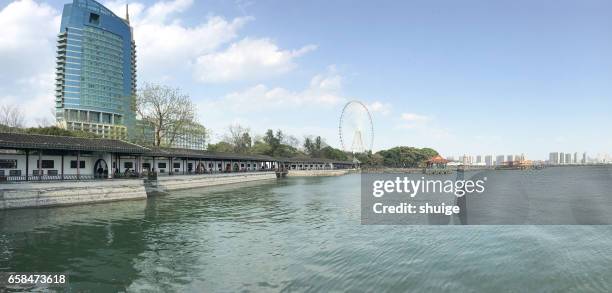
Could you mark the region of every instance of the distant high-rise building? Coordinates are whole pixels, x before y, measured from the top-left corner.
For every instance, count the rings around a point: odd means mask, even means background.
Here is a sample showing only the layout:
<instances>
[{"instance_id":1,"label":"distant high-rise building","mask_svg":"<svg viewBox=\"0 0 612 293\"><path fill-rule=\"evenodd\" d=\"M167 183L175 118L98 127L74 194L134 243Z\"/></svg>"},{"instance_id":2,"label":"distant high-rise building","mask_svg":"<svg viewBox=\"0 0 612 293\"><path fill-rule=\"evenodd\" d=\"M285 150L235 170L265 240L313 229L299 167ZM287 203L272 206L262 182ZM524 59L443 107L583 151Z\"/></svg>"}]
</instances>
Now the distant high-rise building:
<instances>
[{"instance_id":1,"label":"distant high-rise building","mask_svg":"<svg viewBox=\"0 0 612 293\"><path fill-rule=\"evenodd\" d=\"M92 0L75 0L71 3L64 5L57 47L56 86L55 104L57 121L62 127L72 130L81 130L98 134L103 137L124 139L130 137L135 125L136 65L136 48L126 6L126 19L121 18L99 3Z\"/></svg>"},{"instance_id":2,"label":"distant high-rise building","mask_svg":"<svg viewBox=\"0 0 612 293\"><path fill-rule=\"evenodd\" d=\"M578 164L578 154L579 153L575 152L573 158L573 164Z\"/></svg>"},{"instance_id":3,"label":"distant high-rise building","mask_svg":"<svg viewBox=\"0 0 612 293\"><path fill-rule=\"evenodd\" d=\"M481 155L477 155L476 158L476 164L478 164L482 163L482 157Z\"/></svg>"},{"instance_id":4,"label":"distant high-rise building","mask_svg":"<svg viewBox=\"0 0 612 293\"><path fill-rule=\"evenodd\" d=\"M565 164L565 155L562 151L559 155L559 164Z\"/></svg>"},{"instance_id":5,"label":"distant high-rise building","mask_svg":"<svg viewBox=\"0 0 612 293\"><path fill-rule=\"evenodd\" d=\"M496 158L496 165L499 165L497 166L503 165L504 161L504 155L498 155Z\"/></svg>"},{"instance_id":6,"label":"distant high-rise building","mask_svg":"<svg viewBox=\"0 0 612 293\"><path fill-rule=\"evenodd\" d=\"M584 164L588 163L587 162L587 154L585 151L582 155L582 159L581 163Z\"/></svg>"},{"instance_id":7,"label":"distant high-rise building","mask_svg":"<svg viewBox=\"0 0 612 293\"><path fill-rule=\"evenodd\" d=\"M493 156L491 155L486 155L485 158L485 165L488 166L493 166Z\"/></svg>"},{"instance_id":8,"label":"distant high-rise building","mask_svg":"<svg viewBox=\"0 0 612 293\"><path fill-rule=\"evenodd\" d=\"M559 153L557 152L551 152L549 155L549 164L556 165L560 164Z\"/></svg>"},{"instance_id":9,"label":"distant high-rise building","mask_svg":"<svg viewBox=\"0 0 612 293\"><path fill-rule=\"evenodd\" d=\"M565 153L565 163L567 164L571 164L572 162L572 157L571 153L567 153L566 155Z\"/></svg>"},{"instance_id":10,"label":"distant high-rise building","mask_svg":"<svg viewBox=\"0 0 612 293\"><path fill-rule=\"evenodd\" d=\"M513 162L514 160L514 155L507 155L507 160L505 160L509 163Z\"/></svg>"}]
</instances>

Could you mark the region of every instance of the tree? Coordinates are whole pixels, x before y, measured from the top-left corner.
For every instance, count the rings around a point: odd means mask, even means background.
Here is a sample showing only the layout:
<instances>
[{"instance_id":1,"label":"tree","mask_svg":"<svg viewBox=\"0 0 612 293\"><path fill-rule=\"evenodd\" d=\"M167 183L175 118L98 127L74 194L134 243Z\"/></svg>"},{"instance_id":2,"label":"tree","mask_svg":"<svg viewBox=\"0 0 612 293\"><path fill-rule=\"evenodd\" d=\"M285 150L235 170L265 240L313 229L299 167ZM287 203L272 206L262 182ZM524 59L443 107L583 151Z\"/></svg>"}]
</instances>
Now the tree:
<instances>
[{"instance_id":1,"label":"tree","mask_svg":"<svg viewBox=\"0 0 612 293\"><path fill-rule=\"evenodd\" d=\"M151 84L146 84L139 92L136 102L136 110L141 119L151 124L154 129L154 146L161 146L163 141L171 146L177 137L184 129L187 124L195 122L195 106L188 96L184 94L177 88L172 88L167 86Z\"/></svg>"},{"instance_id":2,"label":"tree","mask_svg":"<svg viewBox=\"0 0 612 293\"><path fill-rule=\"evenodd\" d=\"M238 124L228 126L228 133L224 136L223 141L231 145L234 152L239 153L249 153L252 146L252 140L250 134L250 129L242 126Z\"/></svg>"},{"instance_id":3,"label":"tree","mask_svg":"<svg viewBox=\"0 0 612 293\"><path fill-rule=\"evenodd\" d=\"M55 126L51 126L49 127L43 127L29 128L25 129L25 133L32 134L50 135L57 136L67 136L87 138L100 138L100 136L93 133L79 130L69 130L65 129Z\"/></svg>"},{"instance_id":4,"label":"tree","mask_svg":"<svg viewBox=\"0 0 612 293\"><path fill-rule=\"evenodd\" d=\"M383 150L376 153L381 155L383 159L383 165L389 167L410 168L414 168L423 165L425 161L438 154L437 151L430 148L425 148L421 149L412 147L407 147L403 146L401 147L397 147L387 150Z\"/></svg>"},{"instance_id":5,"label":"tree","mask_svg":"<svg viewBox=\"0 0 612 293\"><path fill-rule=\"evenodd\" d=\"M345 161L349 160L349 159L345 152L342 151L338 149L333 148L329 146L325 147L319 151L320 153L320 157L323 158L336 160Z\"/></svg>"},{"instance_id":6,"label":"tree","mask_svg":"<svg viewBox=\"0 0 612 293\"><path fill-rule=\"evenodd\" d=\"M318 136L313 139L310 137L306 137L304 144L304 148L307 154L312 157L321 157L321 152L322 148L326 146L323 140L320 136Z\"/></svg>"},{"instance_id":7,"label":"tree","mask_svg":"<svg viewBox=\"0 0 612 293\"><path fill-rule=\"evenodd\" d=\"M223 142L223 141L216 144L209 144L207 150L213 152L218 152L229 153L233 152L233 146L226 142Z\"/></svg>"},{"instance_id":8,"label":"tree","mask_svg":"<svg viewBox=\"0 0 612 293\"><path fill-rule=\"evenodd\" d=\"M291 135L288 135L283 138L282 143L283 143L290 146L295 148L299 148L300 144L300 141L295 136Z\"/></svg>"},{"instance_id":9,"label":"tree","mask_svg":"<svg viewBox=\"0 0 612 293\"><path fill-rule=\"evenodd\" d=\"M20 128L23 128L25 124L25 120L23 112L18 106L10 105L2 105L0 108L0 126L2 126L3 130L11 132L16 131Z\"/></svg>"},{"instance_id":10,"label":"tree","mask_svg":"<svg viewBox=\"0 0 612 293\"><path fill-rule=\"evenodd\" d=\"M253 146L251 149L251 153L254 154L264 155L268 155L272 154L270 145L260 140L257 140L253 145Z\"/></svg>"},{"instance_id":11,"label":"tree","mask_svg":"<svg viewBox=\"0 0 612 293\"><path fill-rule=\"evenodd\" d=\"M310 156L313 153L314 149L314 145L310 137L306 137L304 141L304 149Z\"/></svg>"}]
</instances>

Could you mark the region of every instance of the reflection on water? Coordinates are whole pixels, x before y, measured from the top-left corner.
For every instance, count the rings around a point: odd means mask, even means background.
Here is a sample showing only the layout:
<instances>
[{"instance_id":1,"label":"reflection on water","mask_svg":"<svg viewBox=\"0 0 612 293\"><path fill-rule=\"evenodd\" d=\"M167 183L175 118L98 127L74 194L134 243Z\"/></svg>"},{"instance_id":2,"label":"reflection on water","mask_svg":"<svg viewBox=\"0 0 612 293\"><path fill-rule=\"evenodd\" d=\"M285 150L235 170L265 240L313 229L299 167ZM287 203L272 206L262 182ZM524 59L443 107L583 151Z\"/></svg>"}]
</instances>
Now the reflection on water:
<instances>
[{"instance_id":1,"label":"reflection on water","mask_svg":"<svg viewBox=\"0 0 612 293\"><path fill-rule=\"evenodd\" d=\"M379 291L383 290L457 292L476 290L491 292L501 291L612 291L611 226L360 226L360 194L359 175L327 178L291 178L287 180L245 184L240 186L178 191L169 195L146 200L61 208L0 212L0 271L32 271L69 272L72 291L225 291Z\"/></svg>"}]
</instances>

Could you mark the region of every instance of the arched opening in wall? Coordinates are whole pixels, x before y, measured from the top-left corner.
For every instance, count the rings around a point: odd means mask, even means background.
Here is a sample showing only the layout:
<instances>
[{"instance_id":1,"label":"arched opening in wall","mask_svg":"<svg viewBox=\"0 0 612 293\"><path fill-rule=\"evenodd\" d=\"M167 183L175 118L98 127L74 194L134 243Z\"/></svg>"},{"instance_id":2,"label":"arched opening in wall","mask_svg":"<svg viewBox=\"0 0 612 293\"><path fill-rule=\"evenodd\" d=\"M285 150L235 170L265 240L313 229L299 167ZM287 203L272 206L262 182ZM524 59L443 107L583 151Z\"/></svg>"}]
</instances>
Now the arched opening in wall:
<instances>
[{"instance_id":1,"label":"arched opening in wall","mask_svg":"<svg viewBox=\"0 0 612 293\"><path fill-rule=\"evenodd\" d=\"M104 159L99 159L95 162L94 167L94 174L95 178L103 179L104 178L108 178L108 166Z\"/></svg>"}]
</instances>

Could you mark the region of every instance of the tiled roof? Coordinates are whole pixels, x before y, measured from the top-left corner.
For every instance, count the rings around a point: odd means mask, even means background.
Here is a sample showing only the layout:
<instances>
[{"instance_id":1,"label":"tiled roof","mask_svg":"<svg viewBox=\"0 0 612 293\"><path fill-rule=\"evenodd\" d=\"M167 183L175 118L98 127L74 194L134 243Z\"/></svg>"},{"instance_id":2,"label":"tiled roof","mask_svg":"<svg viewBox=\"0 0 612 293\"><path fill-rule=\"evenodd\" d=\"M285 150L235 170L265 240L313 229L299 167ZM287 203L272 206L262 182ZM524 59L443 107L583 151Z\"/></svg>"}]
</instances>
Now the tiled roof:
<instances>
[{"instance_id":1,"label":"tiled roof","mask_svg":"<svg viewBox=\"0 0 612 293\"><path fill-rule=\"evenodd\" d=\"M225 153L217 152L212 152L200 150L183 149L175 148L155 148L144 155L164 157L170 156L175 157L185 157L206 159L233 160L271 161L278 161L290 163L296 163L300 162L305 163L336 163L353 164L349 161L341 161L318 158L276 158L264 155L248 154Z\"/></svg>"},{"instance_id":2,"label":"tiled roof","mask_svg":"<svg viewBox=\"0 0 612 293\"><path fill-rule=\"evenodd\" d=\"M207 151L175 148L148 148L120 140L104 139L97 139L73 137L15 133L4 133L0 132L0 149L58 150L83 151L92 151L131 154L141 154L145 156L170 157L182 157L208 159L231 160L274 161L290 163L333 163L352 164L352 162L318 158L276 158L264 155L211 152Z\"/></svg>"},{"instance_id":3,"label":"tiled roof","mask_svg":"<svg viewBox=\"0 0 612 293\"><path fill-rule=\"evenodd\" d=\"M62 136L41 135L35 134L11 133L0 133L0 148L9 149L28 149L35 150L39 149L46 150L61 150L84 151L90 151L143 154L149 150L138 145L119 140L105 139L97 139Z\"/></svg>"},{"instance_id":4,"label":"tiled roof","mask_svg":"<svg viewBox=\"0 0 612 293\"><path fill-rule=\"evenodd\" d=\"M268 161L275 161L276 159L272 157L263 155L242 154L230 153L211 152L202 150L183 149L175 148L154 148L145 155L163 157L167 156L178 157L185 157L207 159L241 160Z\"/></svg>"}]
</instances>

